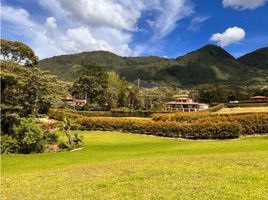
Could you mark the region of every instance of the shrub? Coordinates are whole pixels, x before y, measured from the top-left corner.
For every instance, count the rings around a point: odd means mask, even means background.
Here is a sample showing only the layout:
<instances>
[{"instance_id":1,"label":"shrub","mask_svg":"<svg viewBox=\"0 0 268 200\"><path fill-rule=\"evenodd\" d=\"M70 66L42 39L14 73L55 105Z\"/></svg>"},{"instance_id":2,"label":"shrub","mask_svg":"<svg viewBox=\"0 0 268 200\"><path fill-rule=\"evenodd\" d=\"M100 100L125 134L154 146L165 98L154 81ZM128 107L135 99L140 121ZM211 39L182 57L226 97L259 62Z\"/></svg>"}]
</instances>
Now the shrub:
<instances>
[{"instance_id":1,"label":"shrub","mask_svg":"<svg viewBox=\"0 0 268 200\"><path fill-rule=\"evenodd\" d=\"M157 122L149 120L144 121L142 120L127 119L121 118L98 118L81 118L74 121L76 123L88 130L100 130L111 131L115 130L134 133L147 134L159 136L172 137L180 138L199 139L220 139L235 138L239 137L241 130L241 126L236 123L231 123L227 122L223 123L193 123L189 124L185 123L181 124L174 122L165 122L161 121Z\"/></svg>"},{"instance_id":2,"label":"shrub","mask_svg":"<svg viewBox=\"0 0 268 200\"><path fill-rule=\"evenodd\" d=\"M44 134L44 138L47 144L53 144L57 143L58 139L59 138L57 134L50 132L45 132Z\"/></svg>"},{"instance_id":3,"label":"shrub","mask_svg":"<svg viewBox=\"0 0 268 200\"><path fill-rule=\"evenodd\" d=\"M154 114L152 117L153 120L156 121L169 121L184 122L188 122L190 123L195 121L199 119L200 118L202 118L210 116L211 113L207 112L175 112L177 113L161 114Z\"/></svg>"},{"instance_id":4,"label":"shrub","mask_svg":"<svg viewBox=\"0 0 268 200\"><path fill-rule=\"evenodd\" d=\"M148 117L157 112L149 111L135 110L117 109L109 111L81 111L66 109L50 109L48 113L49 117L53 119L59 120L63 120L64 116L69 117L67 118L74 119L82 116L89 117ZM169 112L165 112L163 113L167 113Z\"/></svg>"},{"instance_id":5,"label":"shrub","mask_svg":"<svg viewBox=\"0 0 268 200\"><path fill-rule=\"evenodd\" d=\"M179 112L181 113L165 114L157 114L153 115L153 120L158 121L171 121L183 123L222 123L230 122L231 123L235 122L241 125L242 127L242 134L246 135L257 134L261 134L268 133L268 113L248 113L226 114L213 114L206 112L195 112L189 113Z\"/></svg>"},{"instance_id":6,"label":"shrub","mask_svg":"<svg viewBox=\"0 0 268 200\"><path fill-rule=\"evenodd\" d=\"M4 153L17 153L19 152L19 148L18 141L14 138L11 136L4 134L2 135L1 136L1 154Z\"/></svg>"},{"instance_id":7,"label":"shrub","mask_svg":"<svg viewBox=\"0 0 268 200\"><path fill-rule=\"evenodd\" d=\"M53 133L44 133L38 126L34 121L33 119L29 118L22 118L19 124L15 126L10 134L3 134L1 137L1 153L22 153L26 154L31 153L38 153L43 152L46 144L52 144L57 142L58 137Z\"/></svg>"}]
</instances>

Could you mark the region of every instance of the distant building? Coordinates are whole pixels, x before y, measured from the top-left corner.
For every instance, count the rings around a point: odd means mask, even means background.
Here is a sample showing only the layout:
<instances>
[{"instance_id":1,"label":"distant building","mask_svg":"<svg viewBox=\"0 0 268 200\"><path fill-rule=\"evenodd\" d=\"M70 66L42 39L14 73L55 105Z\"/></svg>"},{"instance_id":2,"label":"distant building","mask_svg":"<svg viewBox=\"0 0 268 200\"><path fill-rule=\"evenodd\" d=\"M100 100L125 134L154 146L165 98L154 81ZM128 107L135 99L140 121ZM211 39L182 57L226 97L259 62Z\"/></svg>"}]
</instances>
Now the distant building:
<instances>
[{"instance_id":1,"label":"distant building","mask_svg":"<svg viewBox=\"0 0 268 200\"><path fill-rule=\"evenodd\" d=\"M201 103L195 102L190 98L184 97L180 97L182 98L178 98L174 101L168 102L164 104L166 110L179 110L185 112L197 111L207 109L209 107L208 104Z\"/></svg>"},{"instance_id":2,"label":"distant building","mask_svg":"<svg viewBox=\"0 0 268 200\"><path fill-rule=\"evenodd\" d=\"M251 100L258 101L263 101L267 99L267 97L263 96L255 96L251 97Z\"/></svg>"},{"instance_id":3,"label":"distant building","mask_svg":"<svg viewBox=\"0 0 268 200\"><path fill-rule=\"evenodd\" d=\"M73 107L77 107L77 106L81 107L85 105L86 105L87 101L86 99L77 99L69 97L67 97L64 99L63 100L65 104Z\"/></svg>"}]
</instances>

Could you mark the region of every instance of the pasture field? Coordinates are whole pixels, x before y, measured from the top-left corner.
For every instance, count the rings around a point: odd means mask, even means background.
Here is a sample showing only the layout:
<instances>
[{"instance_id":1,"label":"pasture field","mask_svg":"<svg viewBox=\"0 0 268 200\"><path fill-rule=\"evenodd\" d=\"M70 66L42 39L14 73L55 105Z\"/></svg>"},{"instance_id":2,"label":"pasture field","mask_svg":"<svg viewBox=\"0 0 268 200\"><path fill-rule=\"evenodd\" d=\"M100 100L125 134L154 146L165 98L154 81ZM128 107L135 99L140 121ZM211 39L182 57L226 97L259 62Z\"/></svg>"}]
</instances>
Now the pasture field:
<instances>
[{"instance_id":1,"label":"pasture field","mask_svg":"<svg viewBox=\"0 0 268 200\"><path fill-rule=\"evenodd\" d=\"M237 107L233 108L224 108L216 112L218 114L227 114L244 113L255 113L264 112L268 112L268 107Z\"/></svg>"},{"instance_id":2,"label":"pasture field","mask_svg":"<svg viewBox=\"0 0 268 200\"><path fill-rule=\"evenodd\" d=\"M66 199L117 199L209 199L250 199L259 200L268 199L268 135L260 136L243 137L235 140L210 140L206 141L163 138L145 135L131 134L117 132L79 131L84 138L84 144L83 149L70 152L50 153L23 155L2 155L1 182L1 199Z\"/></svg>"}]
</instances>

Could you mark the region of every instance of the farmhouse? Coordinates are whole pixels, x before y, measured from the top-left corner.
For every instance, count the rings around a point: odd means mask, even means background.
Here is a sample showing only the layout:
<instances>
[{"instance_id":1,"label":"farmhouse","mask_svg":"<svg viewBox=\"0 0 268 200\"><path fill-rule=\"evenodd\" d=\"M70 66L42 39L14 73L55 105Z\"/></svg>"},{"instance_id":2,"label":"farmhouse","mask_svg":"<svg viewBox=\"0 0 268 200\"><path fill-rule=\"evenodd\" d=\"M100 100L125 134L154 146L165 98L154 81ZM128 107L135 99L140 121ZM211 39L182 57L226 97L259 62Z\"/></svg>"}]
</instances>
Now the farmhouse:
<instances>
[{"instance_id":1,"label":"farmhouse","mask_svg":"<svg viewBox=\"0 0 268 200\"><path fill-rule=\"evenodd\" d=\"M255 96L251 97L251 100L258 101L263 101L267 99L267 97L263 96Z\"/></svg>"},{"instance_id":2,"label":"farmhouse","mask_svg":"<svg viewBox=\"0 0 268 200\"><path fill-rule=\"evenodd\" d=\"M78 106L83 106L87 103L86 99L77 99L69 97L67 97L64 99L63 100L67 106L68 105L75 107Z\"/></svg>"},{"instance_id":3,"label":"farmhouse","mask_svg":"<svg viewBox=\"0 0 268 200\"><path fill-rule=\"evenodd\" d=\"M178 98L174 101L168 102L164 104L166 110L179 110L184 112L197 111L201 110L206 109L208 108L208 104L201 103L195 102L190 98L182 97L180 98Z\"/></svg>"}]
</instances>

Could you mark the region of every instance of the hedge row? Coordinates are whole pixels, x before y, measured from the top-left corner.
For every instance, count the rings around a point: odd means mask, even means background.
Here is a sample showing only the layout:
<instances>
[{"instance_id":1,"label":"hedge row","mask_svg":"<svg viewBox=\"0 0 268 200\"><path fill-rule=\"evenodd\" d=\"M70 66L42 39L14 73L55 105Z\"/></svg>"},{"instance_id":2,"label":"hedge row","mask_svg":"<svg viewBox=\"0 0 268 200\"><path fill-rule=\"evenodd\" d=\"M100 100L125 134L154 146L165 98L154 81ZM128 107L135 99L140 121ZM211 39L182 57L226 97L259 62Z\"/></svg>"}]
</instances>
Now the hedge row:
<instances>
[{"instance_id":1,"label":"hedge row","mask_svg":"<svg viewBox=\"0 0 268 200\"><path fill-rule=\"evenodd\" d=\"M193 113L185 113L163 114L159 114L153 115L153 120L158 121L171 121L183 123L194 123L192 122L199 123L231 123L235 122L241 125L242 127L242 134L246 135L259 134L263 134L268 133L268 113L250 113L228 114L213 114L200 112L197 112Z\"/></svg>"},{"instance_id":2,"label":"hedge row","mask_svg":"<svg viewBox=\"0 0 268 200\"><path fill-rule=\"evenodd\" d=\"M268 113L249 113L245 114L239 113L241 114L225 115L212 115L211 117L207 118L200 118L200 119L196 121L201 123L209 121L213 123L230 122L235 122L239 123L242 127L242 133L243 135L262 134L268 133Z\"/></svg>"},{"instance_id":3,"label":"hedge row","mask_svg":"<svg viewBox=\"0 0 268 200\"><path fill-rule=\"evenodd\" d=\"M87 130L99 130L112 131L116 130L119 131L151 135L169 137L179 138L196 139L225 139L238 138L240 135L242 129L240 125L234 122L235 123L224 122L226 123L198 123L186 124L188 123L181 124L174 122L157 122L150 120L138 120L119 118L106 118L92 117L90 118L81 118L74 121L75 126L72 128L77 129L77 128Z\"/></svg>"},{"instance_id":4,"label":"hedge row","mask_svg":"<svg viewBox=\"0 0 268 200\"><path fill-rule=\"evenodd\" d=\"M177 112L175 113L171 113L165 114L161 113L152 115L152 119L155 121L170 121L181 122L185 122L190 123L195 121L201 118L205 118L210 116L212 114L209 112Z\"/></svg>"},{"instance_id":5,"label":"hedge row","mask_svg":"<svg viewBox=\"0 0 268 200\"><path fill-rule=\"evenodd\" d=\"M122 110L102 111L82 111L66 109L50 109L48 115L52 118L60 120L62 115L64 115L69 117L70 118L77 118L78 116L95 117L148 117L152 116L152 115L157 112L151 111L138 111ZM164 113L169 113L167 112L161 112Z\"/></svg>"}]
</instances>

